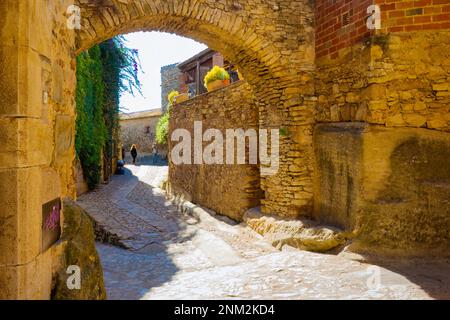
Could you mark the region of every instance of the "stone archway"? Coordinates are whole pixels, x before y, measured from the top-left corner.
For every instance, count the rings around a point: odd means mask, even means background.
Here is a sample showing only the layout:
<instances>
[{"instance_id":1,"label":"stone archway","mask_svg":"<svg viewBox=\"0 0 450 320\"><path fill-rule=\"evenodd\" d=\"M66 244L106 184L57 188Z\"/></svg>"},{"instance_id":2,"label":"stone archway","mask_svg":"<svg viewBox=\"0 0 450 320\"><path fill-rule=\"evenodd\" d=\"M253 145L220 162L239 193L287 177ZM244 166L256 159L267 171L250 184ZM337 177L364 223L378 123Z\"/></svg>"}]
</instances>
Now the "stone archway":
<instances>
[{"instance_id":1,"label":"stone archway","mask_svg":"<svg viewBox=\"0 0 450 320\"><path fill-rule=\"evenodd\" d=\"M4 288L0 294L2 298L46 298L50 297L52 270L58 262L61 248L57 246L43 252L40 245L42 236L42 205L56 198L75 198L74 173L74 141L76 68L74 60L77 53L115 35L141 30L151 30L171 32L198 40L219 51L239 66L257 98L260 126L268 128L283 128L280 153L280 168L277 175L262 178L261 186L265 193L262 208L264 212L293 217L312 210L312 137L314 90L312 71L314 67L314 2L307 0L275 1L255 0L165 0L73 0L51 1L33 0L27 1L3 0L0 5L0 41L0 87L0 141L7 141L0 153L0 202L3 206L0 216L0 287ZM81 7L82 29L78 30L69 29L67 22L73 12L67 10L74 4Z\"/></svg>"},{"instance_id":2,"label":"stone archway","mask_svg":"<svg viewBox=\"0 0 450 320\"><path fill-rule=\"evenodd\" d=\"M171 0L167 1L89 0L78 0L77 4L81 7L82 27L76 39L77 52L117 35L137 31L160 31L174 33L205 43L211 48L222 53L226 58L239 66L245 78L251 86L258 101L260 124L261 128L284 128L287 134L282 137L280 153L281 157L279 173L272 177L262 177L261 185L266 194L261 206L264 212L293 217L312 211L312 155L311 148L312 142L313 102L307 97L314 94L311 73L314 63L314 46L313 7L309 1L290 1L277 4L261 0L245 1L216 1L212 0L194 1Z\"/></svg>"}]
</instances>

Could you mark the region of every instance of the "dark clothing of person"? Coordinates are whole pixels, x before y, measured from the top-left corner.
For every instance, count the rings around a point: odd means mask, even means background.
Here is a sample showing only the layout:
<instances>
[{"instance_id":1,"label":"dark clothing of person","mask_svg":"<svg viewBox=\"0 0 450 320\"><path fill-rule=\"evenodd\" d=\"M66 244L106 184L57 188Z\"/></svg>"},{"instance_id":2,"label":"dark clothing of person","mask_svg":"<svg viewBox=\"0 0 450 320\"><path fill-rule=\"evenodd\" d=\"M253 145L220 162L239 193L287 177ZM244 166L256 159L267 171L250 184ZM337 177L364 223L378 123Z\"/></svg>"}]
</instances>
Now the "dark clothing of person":
<instances>
[{"instance_id":1,"label":"dark clothing of person","mask_svg":"<svg viewBox=\"0 0 450 320\"><path fill-rule=\"evenodd\" d=\"M239 76L237 71L232 70L228 73L230 74L231 83L235 83L235 82L239 81Z\"/></svg>"},{"instance_id":2,"label":"dark clothing of person","mask_svg":"<svg viewBox=\"0 0 450 320\"><path fill-rule=\"evenodd\" d=\"M135 149L134 147L131 151L131 155L133 158L133 163L136 163L137 153L136 147Z\"/></svg>"},{"instance_id":3,"label":"dark clothing of person","mask_svg":"<svg viewBox=\"0 0 450 320\"><path fill-rule=\"evenodd\" d=\"M156 164L158 161L158 150L156 144L154 144L152 148L153 158L152 156L153 164Z\"/></svg>"}]
</instances>

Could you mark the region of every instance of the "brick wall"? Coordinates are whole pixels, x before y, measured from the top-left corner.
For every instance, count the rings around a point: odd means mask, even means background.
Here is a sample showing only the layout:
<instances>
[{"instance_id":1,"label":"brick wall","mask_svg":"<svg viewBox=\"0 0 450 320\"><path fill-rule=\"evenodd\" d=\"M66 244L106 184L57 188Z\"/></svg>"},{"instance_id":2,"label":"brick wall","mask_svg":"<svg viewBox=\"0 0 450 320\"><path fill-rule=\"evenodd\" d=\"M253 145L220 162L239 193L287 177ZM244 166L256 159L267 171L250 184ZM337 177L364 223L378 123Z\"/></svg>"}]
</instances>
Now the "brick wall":
<instances>
[{"instance_id":1,"label":"brick wall","mask_svg":"<svg viewBox=\"0 0 450 320\"><path fill-rule=\"evenodd\" d=\"M259 205L262 196L260 188L260 176L258 166L246 164L242 165L189 165L185 164L175 165L170 160L169 169L169 178L170 190L172 194L180 195L193 202L236 220L241 220L246 210ZM169 138L175 128L187 129L193 138L194 121L202 121L203 132L210 128L219 129L225 138L225 129L258 129L258 110L253 100L250 87L246 82L241 81L223 89L198 96L183 103L174 105L171 112ZM170 151L178 143L170 142ZM203 147L211 143L204 142ZM224 156L226 151L224 147Z\"/></svg>"},{"instance_id":2,"label":"brick wall","mask_svg":"<svg viewBox=\"0 0 450 320\"><path fill-rule=\"evenodd\" d=\"M450 29L450 0L318 0L316 6L316 52L317 58L329 55L333 59L337 58L339 50L350 47L355 44L359 43L366 37L376 33L368 29L366 24L368 17L367 8L372 4L376 4L380 6L381 14L381 33L406 32L424 30L435 30Z\"/></svg>"},{"instance_id":3,"label":"brick wall","mask_svg":"<svg viewBox=\"0 0 450 320\"><path fill-rule=\"evenodd\" d=\"M396 32L425 30L448 29L450 28L450 0L377 0L376 2L380 5L382 22L382 32Z\"/></svg>"},{"instance_id":4,"label":"brick wall","mask_svg":"<svg viewBox=\"0 0 450 320\"><path fill-rule=\"evenodd\" d=\"M316 3L316 54L318 58L326 55L330 55L337 58L337 52L341 49L352 45L360 41L366 36L370 35L371 31L367 28L366 23L368 15L367 8L375 1L371 0L318 0Z\"/></svg>"}]
</instances>

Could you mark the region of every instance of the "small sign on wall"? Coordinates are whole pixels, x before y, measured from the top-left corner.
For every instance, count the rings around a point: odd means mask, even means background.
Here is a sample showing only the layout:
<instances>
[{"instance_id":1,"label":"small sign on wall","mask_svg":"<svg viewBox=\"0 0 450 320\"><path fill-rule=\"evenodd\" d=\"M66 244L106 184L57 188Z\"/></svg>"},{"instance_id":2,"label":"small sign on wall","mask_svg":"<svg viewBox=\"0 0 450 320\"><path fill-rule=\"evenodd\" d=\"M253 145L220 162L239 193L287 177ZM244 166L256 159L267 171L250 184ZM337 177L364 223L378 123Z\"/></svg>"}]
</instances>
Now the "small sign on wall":
<instances>
[{"instance_id":1,"label":"small sign on wall","mask_svg":"<svg viewBox=\"0 0 450 320\"><path fill-rule=\"evenodd\" d=\"M61 217L61 201L59 198L47 203L42 206L42 243L41 252L45 252L47 250L60 239L61 233L60 219Z\"/></svg>"}]
</instances>

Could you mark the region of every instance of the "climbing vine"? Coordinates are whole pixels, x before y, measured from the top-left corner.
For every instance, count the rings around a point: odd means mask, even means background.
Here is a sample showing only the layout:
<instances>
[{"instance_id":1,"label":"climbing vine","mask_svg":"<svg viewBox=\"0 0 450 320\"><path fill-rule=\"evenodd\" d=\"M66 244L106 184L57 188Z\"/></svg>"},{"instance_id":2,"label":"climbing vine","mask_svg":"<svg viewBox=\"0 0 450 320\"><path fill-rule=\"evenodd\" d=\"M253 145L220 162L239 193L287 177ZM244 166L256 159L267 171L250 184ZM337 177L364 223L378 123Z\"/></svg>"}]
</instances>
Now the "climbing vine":
<instances>
[{"instance_id":1,"label":"climbing vine","mask_svg":"<svg viewBox=\"0 0 450 320\"><path fill-rule=\"evenodd\" d=\"M76 101L77 116L76 131L76 152L81 164L89 189L93 189L100 182L102 162L106 173L110 174L112 161L116 155L119 126L118 117L120 109L120 96L123 92L127 91L133 94L136 92L141 93L141 89L137 74L139 66L138 51L127 48L123 37L116 37L80 54L77 58L77 78Z\"/></svg>"}]
</instances>

